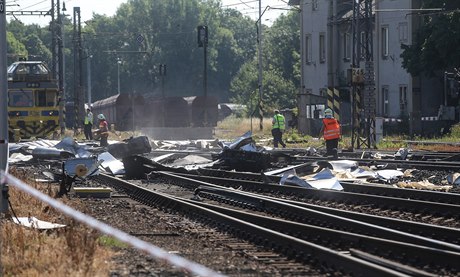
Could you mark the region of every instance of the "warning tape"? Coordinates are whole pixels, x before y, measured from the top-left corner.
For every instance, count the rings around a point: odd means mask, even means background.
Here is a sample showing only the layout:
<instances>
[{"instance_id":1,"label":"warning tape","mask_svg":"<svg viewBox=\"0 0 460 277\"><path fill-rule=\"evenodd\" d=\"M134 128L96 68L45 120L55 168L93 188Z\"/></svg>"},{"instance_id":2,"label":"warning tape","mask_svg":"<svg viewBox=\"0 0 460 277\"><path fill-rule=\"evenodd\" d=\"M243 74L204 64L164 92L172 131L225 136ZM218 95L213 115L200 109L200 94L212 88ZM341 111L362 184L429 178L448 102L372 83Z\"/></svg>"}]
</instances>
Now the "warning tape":
<instances>
[{"instance_id":1,"label":"warning tape","mask_svg":"<svg viewBox=\"0 0 460 277\"><path fill-rule=\"evenodd\" d=\"M141 240L122 231L112 227L94 218L80 212L72 208L29 186L13 176L8 174L3 171L0 171L0 182L3 184L8 184L17 188L46 203L57 210L70 217L78 221L107 235L112 236L122 242L126 243L139 250L144 251L151 255L153 257L166 262L179 268L194 274L201 276L224 276L204 266L188 260L175 254L171 254L164 250L147 242Z\"/></svg>"}]
</instances>

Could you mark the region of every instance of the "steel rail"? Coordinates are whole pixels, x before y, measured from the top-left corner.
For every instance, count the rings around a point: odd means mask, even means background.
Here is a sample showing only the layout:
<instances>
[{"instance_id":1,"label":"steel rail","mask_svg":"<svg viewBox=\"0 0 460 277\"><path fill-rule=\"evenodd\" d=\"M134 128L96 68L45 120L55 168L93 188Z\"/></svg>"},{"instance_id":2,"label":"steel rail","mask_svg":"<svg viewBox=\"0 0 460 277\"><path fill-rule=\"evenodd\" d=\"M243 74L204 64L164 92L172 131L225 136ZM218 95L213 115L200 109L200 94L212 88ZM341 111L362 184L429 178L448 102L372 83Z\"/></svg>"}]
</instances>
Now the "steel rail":
<instances>
[{"instance_id":1,"label":"steel rail","mask_svg":"<svg viewBox=\"0 0 460 277\"><path fill-rule=\"evenodd\" d=\"M216 177L202 176L180 173L175 173L178 175L210 183L237 188L241 187L245 190L263 192L278 193L286 195L294 195L305 198L346 203L351 202L366 205L371 205L372 207L385 208L396 210L410 211L424 214L441 215L455 217L460 217L460 205L409 199L377 195L372 195L361 193L331 190L306 189L301 187L273 185L259 182L229 179Z\"/></svg>"},{"instance_id":2,"label":"steel rail","mask_svg":"<svg viewBox=\"0 0 460 277\"><path fill-rule=\"evenodd\" d=\"M352 192L387 196L399 198L411 199L434 202L439 202L460 205L460 194L435 191L404 188L397 188L385 185L370 183L367 182L357 183L339 180L340 183L346 192ZM255 173L241 172L225 171L210 169L199 169L197 174L201 175L232 179L245 180L260 182L266 184L279 184L281 178L280 176L268 175L270 176Z\"/></svg>"},{"instance_id":3,"label":"steel rail","mask_svg":"<svg viewBox=\"0 0 460 277\"><path fill-rule=\"evenodd\" d=\"M284 202L328 213L348 218L370 223L394 229L427 237L432 237L436 234L437 239L456 244L460 244L460 230L458 229L411 221L397 219L385 217L338 209L311 204L283 199L277 199ZM295 188L294 192L303 188L284 186L288 189ZM189 185L191 189L196 188L196 186ZM286 193L291 195L294 193ZM235 173L233 172L225 172L228 173ZM217 172L213 171L211 172L215 173ZM255 175L259 176L261 175L253 174Z\"/></svg>"},{"instance_id":4,"label":"steel rail","mask_svg":"<svg viewBox=\"0 0 460 277\"><path fill-rule=\"evenodd\" d=\"M165 194L152 191L120 179L103 174L99 174L95 179L122 190L132 198L147 205L154 206L159 206L165 209L177 211L189 216L195 217L209 224L211 222L219 228L236 233L248 240L254 241L267 247L276 248L281 252L298 258L306 262L318 261L317 264L326 265L331 269L343 275L350 274L354 276L409 276L402 273L347 255L341 253L319 245L312 243L243 221L178 199Z\"/></svg>"},{"instance_id":5,"label":"steel rail","mask_svg":"<svg viewBox=\"0 0 460 277\"><path fill-rule=\"evenodd\" d=\"M396 260L406 260L410 257L409 262L414 262L410 265L421 264L447 268L451 268L455 272L460 272L460 265L458 262L460 259L460 253L456 252L448 251L407 243L368 236L306 224L274 218L236 210L196 201L197 200L185 200L184 200L242 220L268 228L309 241L331 245L335 246L335 250L342 251L351 248L355 248L360 249L369 253L373 253Z\"/></svg>"},{"instance_id":6,"label":"steel rail","mask_svg":"<svg viewBox=\"0 0 460 277\"><path fill-rule=\"evenodd\" d=\"M348 158L340 158L337 160L349 160L358 162L359 166L364 166L382 164L390 164L398 166L401 168L409 169L422 169L441 170L445 171L450 170L456 171L460 169L460 162L451 162L439 160L437 161L420 161L404 160L374 159ZM297 157L297 163L302 163L316 161L323 161L326 159L323 157L303 156L305 157Z\"/></svg>"},{"instance_id":7,"label":"steel rail","mask_svg":"<svg viewBox=\"0 0 460 277\"><path fill-rule=\"evenodd\" d=\"M196 193L201 196L220 198L227 200L230 204L238 204L242 203L249 207L274 214L286 218L304 222L314 222L318 225L332 227L343 230L351 230L363 234L370 234L379 236L383 238L422 245L446 250L460 252L460 246L434 239L423 237L377 225L346 218L339 216L295 205L278 200L250 193L246 193L221 187L193 179L166 172L159 173L179 183L185 183L189 186L197 186Z\"/></svg>"}]
</instances>

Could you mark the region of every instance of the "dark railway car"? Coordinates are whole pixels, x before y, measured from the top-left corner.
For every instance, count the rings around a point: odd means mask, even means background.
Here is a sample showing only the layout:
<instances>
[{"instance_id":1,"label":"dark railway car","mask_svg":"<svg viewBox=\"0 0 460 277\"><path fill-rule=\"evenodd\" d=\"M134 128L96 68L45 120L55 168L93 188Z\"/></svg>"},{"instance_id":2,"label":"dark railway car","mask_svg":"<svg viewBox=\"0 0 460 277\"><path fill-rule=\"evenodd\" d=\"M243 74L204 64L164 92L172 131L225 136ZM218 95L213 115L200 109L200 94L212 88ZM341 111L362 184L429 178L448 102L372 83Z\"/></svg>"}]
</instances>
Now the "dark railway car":
<instances>
[{"instance_id":1,"label":"dark railway car","mask_svg":"<svg viewBox=\"0 0 460 277\"><path fill-rule=\"evenodd\" d=\"M50 71L44 63L40 61L22 61L11 64L8 68L8 113L9 135L11 139L18 129L20 138L41 137L45 137L56 131L59 125L58 88L56 80L52 79Z\"/></svg>"},{"instance_id":2,"label":"dark railway car","mask_svg":"<svg viewBox=\"0 0 460 277\"><path fill-rule=\"evenodd\" d=\"M190 122L189 109L187 101L182 97L166 97L164 100L164 107L165 111L164 115L165 119L164 122L166 127L190 127Z\"/></svg>"},{"instance_id":3,"label":"dark railway car","mask_svg":"<svg viewBox=\"0 0 460 277\"><path fill-rule=\"evenodd\" d=\"M134 128L141 125L142 119L144 116L144 111L145 101L143 96L138 94L119 94L97 101L92 104L92 111L96 120L98 114L104 114L109 124L114 124L115 130L124 131L133 130L133 125L134 123Z\"/></svg>"},{"instance_id":4,"label":"dark railway car","mask_svg":"<svg viewBox=\"0 0 460 277\"><path fill-rule=\"evenodd\" d=\"M144 111L144 115L142 119L142 127L164 127L164 112L165 114L164 105L164 98L160 97L156 97L151 95L144 95L145 101Z\"/></svg>"},{"instance_id":5,"label":"dark railway car","mask_svg":"<svg viewBox=\"0 0 460 277\"><path fill-rule=\"evenodd\" d=\"M194 96L190 97L185 97L189 105L191 121L191 127L212 127L217 126L218 116L218 103L217 98L210 96L204 97L206 96Z\"/></svg>"}]
</instances>

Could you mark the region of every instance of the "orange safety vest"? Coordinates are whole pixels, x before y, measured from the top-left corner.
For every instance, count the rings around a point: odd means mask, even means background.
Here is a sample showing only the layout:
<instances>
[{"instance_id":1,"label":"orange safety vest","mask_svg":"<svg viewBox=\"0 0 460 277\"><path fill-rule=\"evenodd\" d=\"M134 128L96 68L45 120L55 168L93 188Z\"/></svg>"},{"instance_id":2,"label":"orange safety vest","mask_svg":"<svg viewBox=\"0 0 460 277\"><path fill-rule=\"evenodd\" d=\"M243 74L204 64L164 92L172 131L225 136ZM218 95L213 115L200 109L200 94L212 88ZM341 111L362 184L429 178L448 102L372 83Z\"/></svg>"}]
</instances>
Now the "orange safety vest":
<instances>
[{"instance_id":1,"label":"orange safety vest","mask_svg":"<svg viewBox=\"0 0 460 277\"><path fill-rule=\"evenodd\" d=\"M99 123L99 128L101 137L107 137L109 136L108 129L108 124L106 120L101 120Z\"/></svg>"},{"instance_id":2,"label":"orange safety vest","mask_svg":"<svg viewBox=\"0 0 460 277\"><path fill-rule=\"evenodd\" d=\"M340 126L338 122L335 118L323 118L324 130L324 139L327 140L335 139L340 138Z\"/></svg>"}]
</instances>

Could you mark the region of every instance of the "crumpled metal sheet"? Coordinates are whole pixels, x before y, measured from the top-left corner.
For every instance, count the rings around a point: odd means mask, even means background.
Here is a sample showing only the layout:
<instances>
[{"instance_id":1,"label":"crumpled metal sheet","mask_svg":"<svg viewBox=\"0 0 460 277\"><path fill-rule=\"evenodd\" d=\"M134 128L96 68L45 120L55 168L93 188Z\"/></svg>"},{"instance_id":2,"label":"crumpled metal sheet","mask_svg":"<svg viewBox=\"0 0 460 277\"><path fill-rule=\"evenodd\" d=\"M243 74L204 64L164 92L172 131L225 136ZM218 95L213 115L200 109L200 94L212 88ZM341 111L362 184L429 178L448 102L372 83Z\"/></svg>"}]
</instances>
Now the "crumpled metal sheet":
<instances>
[{"instance_id":1,"label":"crumpled metal sheet","mask_svg":"<svg viewBox=\"0 0 460 277\"><path fill-rule=\"evenodd\" d=\"M189 165L204 164L206 164L212 162L212 160L202 157L198 155L188 155L187 156L177 159L172 163L168 165L178 167Z\"/></svg>"},{"instance_id":2,"label":"crumpled metal sheet","mask_svg":"<svg viewBox=\"0 0 460 277\"><path fill-rule=\"evenodd\" d=\"M329 163L332 167L333 170L337 172L344 171L352 171L356 170L359 166L357 161L345 160L336 160L334 161L330 161L326 162Z\"/></svg>"},{"instance_id":3,"label":"crumpled metal sheet","mask_svg":"<svg viewBox=\"0 0 460 277\"><path fill-rule=\"evenodd\" d=\"M402 171L398 170L384 169L386 170L380 170L376 171L377 177L377 178L385 180L389 180L396 179L399 177L403 176L404 174Z\"/></svg>"},{"instance_id":4,"label":"crumpled metal sheet","mask_svg":"<svg viewBox=\"0 0 460 277\"><path fill-rule=\"evenodd\" d=\"M314 175L312 179L306 181L313 187L319 189L343 190L343 188L333 172L329 169L324 169L315 175Z\"/></svg>"},{"instance_id":5,"label":"crumpled metal sheet","mask_svg":"<svg viewBox=\"0 0 460 277\"><path fill-rule=\"evenodd\" d=\"M91 154L87 149L88 146L78 144L73 138L69 137L65 137L65 138L55 145L54 147L58 149L63 149L72 153L77 157L84 158L89 157L92 155Z\"/></svg>"},{"instance_id":6,"label":"crumpled metal sheet","mask_svg":"<svg viewBox=\"0 0 460 277\"><path fill-rule=\"evenodd\" d=\"M303 179L297 176L295 170L290 170L282 174L280 181L279 185L287 185L298 186L311 189L313 187Z\"/></svg>"},{"instance_id":7,"label":"crumpled metal sheet","mask_svg":"<svg viewBox=\"0 0 460 277\"><path fill-rule=\"evenodd\" d=\"M20 225L30 228L33 228L41 230L45 230L61 228L67 226L60 224L52 223L40 220L34 217L13 217L13 222Z\"/></svg>"},{"instance_id":8,"label":"crumpled metal sheet","mask_svg":"<svg viewBox=\"0 0 460 277\"><path fill-rule=\"evenodd\" d=\"M343 190L343 188L334 174L330 169L325 169L312 176L303 177L301 178L296 175L295 170L288 171L283 174L280 181L280 185L296 185L307 188L326 189L339 190Z\"/></svg>"},{"instance_id":9,"label":"crumpled metal sheet","mask_svg":"<svg viewBox=\"0 0 460 277\"><path fill-rule=\"evenodd\" d=\"M460 185L460 173L452 173L454 174L450 174L447 176L447 180L449 184L452 184L458 186Z\"/></svg>"},{"instance_id":10,"label":"crumpled metal sheet","mask_svg":"<svg viewBox=\"0 0 460 277\"><path fill-rule=\"evenodd\" d=\"M19 162L26 162L32 159L34 157L31 155L24 155L21 153L12 153L8 159L8 163L11 164L13 164Z\"/></svg>"},{"instance_id":11,"label":"crumpled metal sheet","mask_svg":"<svg viewBox=\"0 0 460 277\"><path fill-rule=\"evenodd\" d=\"M98 161L104 160L103 161L101 165L104 169L109 170L112 174L117 175L125 174L125 171L123 163L115 158L109 153L108 152L104 152L98 155Z\"/></svg>"},{"instance_id":12,"label":"crumpled metal sheet","mask_svg":"<svg viewBox=\"0 0 460 277\"><path fill-rule=\"evenodd\" d=\"M81 158L69 159L64 162L64 169L66 174L72 177L76 175L83 177L83 176L77 174L77 166L82 165L86 168L87 172L84 176L91 176L98 175L99 171L97 167L97 159L94 155L93 157L87 158Z\"/></svg>"},{"instance_id":13,"label":"crumpled metal sheet","mask_svg":"<svg viewBox=\"0 0 460 277\"><path fill-rule=\"evenodd\" d=\"M252 132L248 131L240 137L236 139L230 143L226 143L226 142L222 143L223 145L224 150L226 149L239 150L251 152L261 152L265 150L263 147L258 147L252 137Z\"/></svg>"},{"instance_id":14,"label":"crumpled metal sheet","mask_svg":"<svg viewBox=\"0 0 460 277\"><path fill-rule=\"evenodd\" d=\"M32 151L32 156L37 159L67 159L75 156L75 154L71 152L70 151L62 150L55 148L47 147L49 148L41 147L35 147Z\"/></svg>"},{"instance_id":15,"label":"crumpled metal sheet","mask_svg":"<svg viewBox=\"0 0 460 277\"><path fill-rule=\"evenodd\" d=\"M230 143L223 143L224 148L233 149L239 149L243 146L251 142L252 140L252 133L253 132L249 131L247 132L235 140Z\"/></svg>"}]
</instances>

